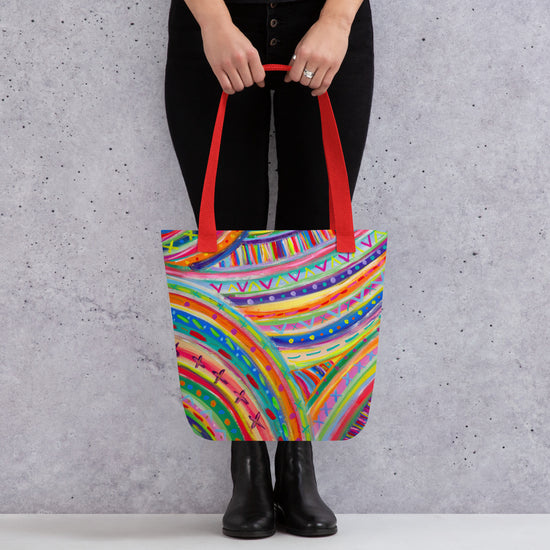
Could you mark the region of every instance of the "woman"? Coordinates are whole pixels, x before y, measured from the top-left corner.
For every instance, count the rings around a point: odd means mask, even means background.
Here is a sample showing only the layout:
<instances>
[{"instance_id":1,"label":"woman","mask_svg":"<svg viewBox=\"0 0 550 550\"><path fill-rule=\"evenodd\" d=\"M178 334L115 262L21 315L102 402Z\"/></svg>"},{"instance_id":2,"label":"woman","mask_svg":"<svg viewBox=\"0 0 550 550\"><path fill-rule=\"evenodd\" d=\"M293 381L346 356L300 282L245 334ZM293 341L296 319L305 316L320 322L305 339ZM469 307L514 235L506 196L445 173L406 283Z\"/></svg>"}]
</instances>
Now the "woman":
<instances>
[{"instance_id":1,"label":"woman","mask_svg":"<svg viewBox=\"0 0 550 550\"><path fill-rule=\"evenodd\" d=\"M369 0L283 0L275 3L262 0L172 0L169 17L169 36L165 86L166 113L171 136L198 226L202 189L214 124L222 90L233 96L228 98L216 180L215 215L217 229L265 229L267 224L269 195L268 160L272 89L278 167L278 188L275 229L326 229L330 227L328 185L317 96L328 90L342 145L352 198L365 146L372 99L374 68L372 21ZM314 471L311 441L278 441L275 458L275 486L273 490L267 445L262 441L231 441L231 470L233 494L223 518L223 533L233 537L254 538L270 536L275 532L275 522L290 533L305 536L331 535L337 532L336 516L319 495ZM288 72L264 70L262 64L279 63L293 66Z\"/></svg>"}]
</instances>

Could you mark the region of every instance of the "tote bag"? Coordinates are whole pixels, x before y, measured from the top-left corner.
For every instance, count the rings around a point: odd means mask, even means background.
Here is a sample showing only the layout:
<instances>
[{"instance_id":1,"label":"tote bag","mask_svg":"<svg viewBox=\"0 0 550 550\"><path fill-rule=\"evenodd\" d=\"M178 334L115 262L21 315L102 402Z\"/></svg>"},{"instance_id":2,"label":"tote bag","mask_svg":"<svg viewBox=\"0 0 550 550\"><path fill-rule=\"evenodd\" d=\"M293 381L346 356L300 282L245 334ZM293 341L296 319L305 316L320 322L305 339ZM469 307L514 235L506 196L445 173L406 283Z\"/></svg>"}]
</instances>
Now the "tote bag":
<instances>
[{"instance_id":1,"label":"tote bag","mask_svg":"<svg viewBox=\"0 0 550 550\"><path fill-rule=\"evenodd\" d=\"M328 92L318 96L324 150L330 189L330 228L305 230L216 230L214 212L215 183L227 94L222 92L213 134L201 200L198 230L182 229L160 230L175 342L176 357L183 407L188 421L194 433L208 440L347 440L358 434L367 422L375 377L387 242L387 232L371 229L354 229L348 178L339 136ZM264 70L290 70L290 65L264 64Z\"/></svg>"}]
</instances>

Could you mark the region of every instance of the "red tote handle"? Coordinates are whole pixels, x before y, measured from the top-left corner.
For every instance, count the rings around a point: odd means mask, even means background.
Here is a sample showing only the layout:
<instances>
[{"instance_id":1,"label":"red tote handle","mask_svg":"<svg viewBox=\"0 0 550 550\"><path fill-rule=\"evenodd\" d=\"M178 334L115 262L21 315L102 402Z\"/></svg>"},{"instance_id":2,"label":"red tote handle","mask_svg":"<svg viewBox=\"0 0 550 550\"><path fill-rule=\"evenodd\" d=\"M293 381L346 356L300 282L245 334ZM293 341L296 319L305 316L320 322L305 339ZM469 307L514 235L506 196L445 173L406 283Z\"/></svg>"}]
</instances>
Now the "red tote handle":
<instances>
[{"instance_id":1,"label":"red tote handle","mask_svg":"<svg viewBox=\"0 0 550 550\"><path fill-rule=\"evenodd\" d=\"M329 202L330 228L336 232L336 251L341 252L355 252L355 242L351 201L348 176L338 131L332 108L327 91L317 96L320 110L323 142L329 185ZM198 252L217 252L217 238L214 207L215 185L224 117L228 94L223 90L215 123L212 141L210 149L200 207L198 235ZM264 70L276 70L287 71L291 69L291 65L277 64L263 64Z\"/></svg>"}]
</instances>

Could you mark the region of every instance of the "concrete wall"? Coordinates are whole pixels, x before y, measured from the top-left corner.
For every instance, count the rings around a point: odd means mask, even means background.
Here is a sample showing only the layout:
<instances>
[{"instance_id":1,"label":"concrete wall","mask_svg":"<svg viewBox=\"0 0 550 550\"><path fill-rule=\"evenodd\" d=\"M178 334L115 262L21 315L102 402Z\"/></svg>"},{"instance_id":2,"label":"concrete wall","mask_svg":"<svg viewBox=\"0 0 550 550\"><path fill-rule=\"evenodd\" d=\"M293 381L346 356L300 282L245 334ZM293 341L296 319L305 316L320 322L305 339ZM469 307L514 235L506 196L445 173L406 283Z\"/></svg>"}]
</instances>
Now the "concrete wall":
<instances>
[{"instance_id":1,"label":"concrete wall","mask_svg":"<svg viewBox=\"0 0 550 550\"><path fill-rule=\"evenodd\" d=\"M549 335L550 317L549 197L550 13L545 0L434 0L423 2L373 0L376 76L371 125L353 208L356 227L385 229L389 236L378 366L369 421L361 434L351 441L313 444L320 492L336 513L425 512L452 513L550 513ZM0 513L222 513L230 497L229 444L201 441L189 428L181 405L159 235L160 228L196 227L165 122L163 84L169 2L72 1L29 3L4 0L0 9L2 38L1 95L0 276L0 401L2 408L0 427Z\"/></svg>"}]
</instances>

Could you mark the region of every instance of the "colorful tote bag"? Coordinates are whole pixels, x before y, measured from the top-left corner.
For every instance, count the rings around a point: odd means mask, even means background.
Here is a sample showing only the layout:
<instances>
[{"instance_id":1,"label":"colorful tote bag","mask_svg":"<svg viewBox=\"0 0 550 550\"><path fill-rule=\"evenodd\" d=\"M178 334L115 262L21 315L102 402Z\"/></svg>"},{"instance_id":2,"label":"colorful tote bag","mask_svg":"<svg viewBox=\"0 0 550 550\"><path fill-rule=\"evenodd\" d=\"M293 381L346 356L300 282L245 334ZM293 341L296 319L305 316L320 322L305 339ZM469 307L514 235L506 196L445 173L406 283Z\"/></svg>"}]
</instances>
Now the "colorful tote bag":
<instances>
[{"instance_id":1,"label":"colorful tote bag","mask_svg":"<svg viewBox=\"0 0 550 550\"><path fill-rule=\"evenodd\" d=\"M384 231L354 229L348 178L337 127L327 92L317 96L321 115L323 144L330 188L330 230L216 230L214 214L214 189L227 94L222 92L212 140L201 201L198 230L180 229L160 231L175 338L176 357L183 405L188 422L195 433L208 440L347 440L358 434L368 419L375 374L381 314L387 235ZM264 64L264 70L290 70L290 65Z\"/></svg>"}]
</instances>

